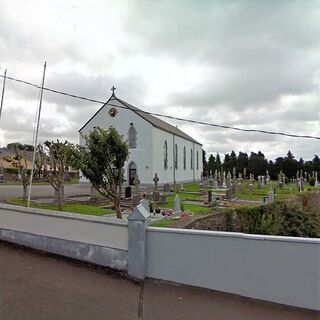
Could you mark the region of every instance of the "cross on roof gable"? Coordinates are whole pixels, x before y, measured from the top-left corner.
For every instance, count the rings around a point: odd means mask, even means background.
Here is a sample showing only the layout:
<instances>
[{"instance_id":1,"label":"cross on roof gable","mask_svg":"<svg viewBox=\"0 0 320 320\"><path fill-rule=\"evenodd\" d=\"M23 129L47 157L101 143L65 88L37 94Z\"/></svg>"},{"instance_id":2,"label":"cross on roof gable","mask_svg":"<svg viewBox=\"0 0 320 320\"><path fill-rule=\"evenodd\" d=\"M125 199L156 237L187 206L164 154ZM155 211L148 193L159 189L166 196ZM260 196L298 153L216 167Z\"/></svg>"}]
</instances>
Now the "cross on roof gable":
<instances>
[{"instance_id":1,"label":"cross on roof gable","mask_svg":"<svg viewBox=\"0 0 320 320\"><path fill-rule=\"evenodd\" d=\"M185 139L195 143L199 145L203 145L197 141L176 127L150 114L145 112L142 110L118 98L114 95L112 95L106 103L87 121L84 126L83 125L79 131L80 132L99 112L99 111L107 105L112 105L112 101L117 101L127 108L134 112L140 116L145 120L155 127Z\"/></svg>"}]
</instances>

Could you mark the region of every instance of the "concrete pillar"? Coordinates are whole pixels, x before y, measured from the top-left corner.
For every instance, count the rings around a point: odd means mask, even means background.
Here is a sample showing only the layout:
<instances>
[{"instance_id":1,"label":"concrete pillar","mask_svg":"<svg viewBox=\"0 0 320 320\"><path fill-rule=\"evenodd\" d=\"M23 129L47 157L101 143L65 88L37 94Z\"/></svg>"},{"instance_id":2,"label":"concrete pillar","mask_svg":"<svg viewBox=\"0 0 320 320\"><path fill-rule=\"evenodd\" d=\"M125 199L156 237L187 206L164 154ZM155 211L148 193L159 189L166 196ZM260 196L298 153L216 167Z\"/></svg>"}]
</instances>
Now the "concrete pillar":
<instances>
[{"instance_id":1,"label":"concrete pillar","mask_svg":"<svg viewBox=\"0 0 320 320\"><path fill-rule=\"evenodd\" d=\"M141 280L145 279L146 269L146 229L148 222L149 212L140 204L134 208L132 212L128 217L128 256L128 275L134 278Z\"/></svg>"}]
</instances>

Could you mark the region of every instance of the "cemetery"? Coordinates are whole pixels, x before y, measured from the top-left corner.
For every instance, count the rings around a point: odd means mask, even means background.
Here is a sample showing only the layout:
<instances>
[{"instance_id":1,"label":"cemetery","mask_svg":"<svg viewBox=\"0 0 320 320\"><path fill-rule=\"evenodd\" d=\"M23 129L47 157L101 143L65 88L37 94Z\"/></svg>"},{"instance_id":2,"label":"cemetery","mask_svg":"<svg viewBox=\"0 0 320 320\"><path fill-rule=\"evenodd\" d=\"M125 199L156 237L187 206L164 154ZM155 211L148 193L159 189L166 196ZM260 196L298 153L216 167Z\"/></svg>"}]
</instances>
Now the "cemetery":
<instances>
[{"instance_id":1,"label":"cemetery","mask_svg":"<svg viewBox=\"0 0 320 320\"><path fill-rule=\"evenodd\" d=\"M171 185L167 183L159 185L160 177L156 173L153 179L153 186L140 186L139 176L136 175L133 182L134 186L128 186L124 188L120 202L123 217L125 220L135 206L142 203L150 214L149 223L157 227L169 227L242 232L251 233L276 234L280 232L274 226L269 228L261 225L269 225L266 217L282 209L284 201L290 204L292 210L302 206L302 210L312 207L314 213L316 209L315 204L320 196L317 173L308 179L314 182L309 184L307 177L303 177L301 172L297 172L297 179L289 182L281 171L277 181L272 181L268 174L254 178L253 173L245 177L240 172L236 178L235 169L233 174L224 172L215 172L207 177L202 177L201 183L192 183ZM86 196L75 196L64 199L64 211L91 215L104 216L116 219L116 215L111 201L99 195L95 189L91 187L91 194ZM50 210L57 210L57 199L54 197L48 198L33 199L31 207ZM307 236L320 236L319 214L317 213L311 222L315 228ZM10 198L9 203L23 206L26 204L21 198ZM250 215L253 222L248 223L246 215ZM306 201L312 203L310 207ZM296 213L301 214L301 210ZM260 229L255 226L260 225ZM253 228L250 223L254 224Z\"/></svg>"}]
</instances>

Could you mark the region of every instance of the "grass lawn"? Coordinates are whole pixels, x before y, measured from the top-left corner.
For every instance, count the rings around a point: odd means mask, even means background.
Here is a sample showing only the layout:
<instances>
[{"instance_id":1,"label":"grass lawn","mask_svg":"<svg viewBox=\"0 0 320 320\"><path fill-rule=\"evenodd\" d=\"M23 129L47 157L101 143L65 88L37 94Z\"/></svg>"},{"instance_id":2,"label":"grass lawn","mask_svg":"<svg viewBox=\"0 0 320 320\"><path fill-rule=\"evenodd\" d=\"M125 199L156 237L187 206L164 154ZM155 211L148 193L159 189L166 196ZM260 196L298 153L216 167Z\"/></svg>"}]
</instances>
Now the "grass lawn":
<instances>
[{"instance_id":1,"label":"grass lawn","mask_svg":"<svg viewBox=\"0 0 320 320\"><path fill-rule=\"evenodd\" d=\"M100 216L108 214L113 214L116 212L114 211L109 209L105 209L101 207L110 203L106 203L92 204L91 205L78 203L65 203L63 211L66 212L77 213L82 214ZM33 204L29 205L33 208L36 208L50 210L54 210L58 211L58 206L54 204L46 204L42 205ZM15 197L9 199L10 203L16 205L22 206L26 206L27 204L25 200L24 202L21 198Z\"/></svg>"},{"instance_id":2,"label":"grass lawn","mask_svg":"<svg viewBox=\"0 0 320 320\"><path fill-rule=\"evenodd\" d=\"M181 202L181 205L185 212L186 211L190 211L196 214L206 214L212 212L212 208L206 208L199 205L183 204L185 203ZM182 200L196 200L200 199L201 195L189 194L188 194L181 192L176 193L179 195L181 201ZM168 202L166 204L160 205L160 208L165 208L174 209L174 203L175 195L177 194L173 194L167 198Z\"/></svg>"},{"instance_id":3,"label":"grass lawn","mask_svg":"<svg viewBox=\"0 0 320 320\"><path fill-rule=\"evenodd\" d=\"M252 191L249 190L248 181L246 181L242 183L242 189L240 193L239 190L236 194L237 199L249 200L260 201L262 197L267 196L268 196L269 190L270 190L269 186L266 186L260 189L258 188L258 184L256 181L252 188ZM277 183L276 181L272 181L272 186L275 190L275 199L280 200L293 198L292 197L296 194L300 192L297 189L296 184L293 182L289 183L289 184L282 188L279 188ZM314 188L316 187L311 187L308 185L306 185L304 190L309 189L316 189L320 190L320 187Z\"/></svg>"}]
</instances>

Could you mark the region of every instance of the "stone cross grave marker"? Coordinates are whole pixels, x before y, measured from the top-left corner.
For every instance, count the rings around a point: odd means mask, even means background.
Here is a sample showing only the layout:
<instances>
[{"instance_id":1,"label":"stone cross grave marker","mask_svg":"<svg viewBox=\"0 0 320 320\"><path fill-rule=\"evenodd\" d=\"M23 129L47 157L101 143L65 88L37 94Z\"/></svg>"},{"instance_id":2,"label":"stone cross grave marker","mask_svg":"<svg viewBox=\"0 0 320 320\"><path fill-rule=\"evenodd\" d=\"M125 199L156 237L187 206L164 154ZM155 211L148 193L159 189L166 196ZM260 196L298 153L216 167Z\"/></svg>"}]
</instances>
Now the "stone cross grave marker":
<instances>
[{"instance_id":1,"label":"stone cross grave marker","mask_svg":"<svg viewBox=\"0 0 320 320\"><path fill-rule=\"evenodd\" d=\"M138 175L136 175L133 182L135 186L134 194L133 199L133 206L137 206L139 204L140 200L140 196L139 187L140 181Z\"/></svg>"},{"instance_id":2,"label":"stone cross grave marker","mask_svg":"<svg viewBox=\"0 0 320 320\"><path fill-rule=\"evenodd\" d=\"M175 196L174 205L175 211L175 215L180 215L181 213L181 203L179 195L178 194Z\"/></svg>"},{"instance_id":3,"label":"stone cross grave marker","mask_svg":"<svg viewBox=\"0 0 320 320\"><path fill-rule=\"evenodd\" d=\"M158 189L158 186L159 178L157 173L155 173L155 175L153 179L154 184L153 199L153 200L155 204L159 202L159 197L160 197Z\"/></svg>"},{"instance_id":4,"label":"stone cross grave marker","mask_svg":"<svg viewBox=\"0 0 320 320\"><path fill-rule=\"evenodd\" d=\"M158 191L158 186L159 178L157 173L155 173L155 175L153 179L154 185L154 191Z\"/></svg>"}]
</instances>

